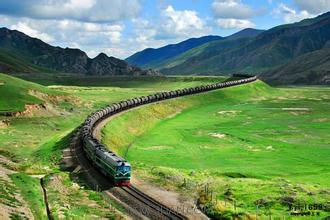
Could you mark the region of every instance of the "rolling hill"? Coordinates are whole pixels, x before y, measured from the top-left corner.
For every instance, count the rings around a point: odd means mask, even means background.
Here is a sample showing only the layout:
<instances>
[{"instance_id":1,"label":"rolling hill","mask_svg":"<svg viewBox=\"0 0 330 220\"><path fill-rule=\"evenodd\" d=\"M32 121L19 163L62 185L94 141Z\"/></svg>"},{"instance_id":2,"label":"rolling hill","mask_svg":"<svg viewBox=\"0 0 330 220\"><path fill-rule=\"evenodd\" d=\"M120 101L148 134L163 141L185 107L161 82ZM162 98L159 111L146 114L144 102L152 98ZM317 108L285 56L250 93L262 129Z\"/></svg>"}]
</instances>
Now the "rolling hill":
<instances>
[{"instance_id":1,"label":"rolling hill","mask_svg":"<svg viewBox=\"0 0 330 220\"><path fill-rule=\"evenodd\" d=\"M257 74L261 73L268 79L273 80L269 73L290 62L302 55L326 48L330 43L330 11L315 18L304 20L296 23L279 26L263 32L254 37L236 37L210 42L194 48L183 53L175 57L167 62L160 71L165 74L204 74L213 75L228 74L240 72ZM309 83L297 80L297 82L304 83ZM295 81L293 75L291 82ZM304 75L305 71L300 73Z\"/></svg>"},{"instance_id":2,"label":"rolling hill","mask_svg":"<svg viewBox=\"0 0 330 220\"><path fill-rule=\"evenodd\" d=\"M17 112L24 111L26 105L34 105L34 104L38 105L44 103L44 101L32 94L32 90L33 91L37 92L46 96L57 95L63 95L63 92L56 91L40 85L35 83L29 82L15 77L0 73L0 95L1 93L0 101L0 115L4 114Z\"/></svg>"},{"instance_id":3,"label":"rolling hill","mask_svg":"<svg viewBox=\"0 0 330 220\"><path fill-rule=\"evenodd\" d=\"M10 30L6 28L0 28L0 71L9 73L20 72L18 73L44 72L48 72L52 73L56 72L80 74L95 75L152 75L158 73L151 70L143 70L137 67L129 65L127 62L113 57L109 57L103 53L92 59L88 57L86 53L78 49L55 47L48 44L38 39L30 37L21 32L14 30Z\"/></svg>"},{"instance_id":4,"label":"rolling hill","mask_svg":"<svg viewBox=\"0 0 330 220\"><path fill-rule=\"evenodd\" d=\"M253 37L263 32L263 30L259 30L250 28L247 28L242 30L227 37L213 36L206 36L198 38L191 38L176 44L167 45L163 47L159 48L148 48L142 51L136 53L126 59L130 64L140 66L146 68L154 68L161 69L165 67L173 60L174 60L182 54L192 49L210 42L218 41L226 39L234 39L244 37Z\"/></svg>"}]
</instances>

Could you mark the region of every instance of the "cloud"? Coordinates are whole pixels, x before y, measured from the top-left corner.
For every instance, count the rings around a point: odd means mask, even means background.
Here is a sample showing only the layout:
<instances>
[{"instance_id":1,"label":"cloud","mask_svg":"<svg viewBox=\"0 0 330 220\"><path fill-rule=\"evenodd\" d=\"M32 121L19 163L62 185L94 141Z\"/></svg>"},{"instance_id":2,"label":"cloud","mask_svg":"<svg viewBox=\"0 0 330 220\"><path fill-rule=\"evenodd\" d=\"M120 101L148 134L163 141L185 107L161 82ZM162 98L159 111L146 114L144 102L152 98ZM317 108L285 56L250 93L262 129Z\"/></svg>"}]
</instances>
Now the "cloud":
<instances>
[{"instance_id":1,"label":"cloud","mask_svg":"<svg viewBox=\"0 0 330 220\"><path fill-rule=\"evenodd\" d=\"M42 40L48 43L54 42L54 38L46 33L39 32L39 31L30 27L27 23L23 22L19 22L16 24L9 27L12 29L17 30L26 34L32 37L34 37Z\"/></svg>"},{"instance_id":2,"label":"cloud","mask_svg":"<svg viewBox=\"0 0 330 220\"><path fill-rule=\"evenodd\" d=\"M98 41L102 38L104 42L109 43L117 43L121 41L122 32L124 29L124 25L120 24L103 24L86 22L82 22L70 20L63 20L59 21L55 21L55 25L62 31L62 35L61 35L63 39L70 39L73 35L73 37L78 35L81 38L76 40L84 41L85 43L89 42L89 44L101 44L103 43ZM93 42L93 38L98 39Z\"/></svg>"},{"instance_id":3,"label":"cloud","mask_svg":"<svg viewBox=\"0 0 330 220\"><path fill-rule=\"evenodd\" d=\"M229 18L242 19L246 19L251 18L257 15L257 13L261 13L253 9L248 5L242 3L241 0L215 0L212 4L212 8L214 16L217 18Z\"/></svg>"},{"instance_id":4,"label":"cloud","mask_svg":"<svg viewBox=\"0 0 330 220\"><path fill-rule=\"evenodd\" d=\"M217 19L216 22L219 27L227 29L240 29L256 27L254 26L256 25L252 22L248 20L240 19L232 19L228 18L230 19Z\"/></svg>"},{"instance_id":5,"label":"cloud","mask_svg":"<svg viewBox=\"0 0 330 220\"><path fill-rule=\"evenodd\" d=\"M293 9L286 5L282 3L281 2L275 10L274 9L275 14L280 15L285 22L288 23L296 22L307 18L313 17L316 15L311 14L305 10L301 11L296 11L298 10Z\"/></svg>"},{"instance_id":6,"label":"cloud","mask_svg":"<svg viewBox=\"0 0 330 220\"><path fill-rule=\"evenodd\" d=\"M3 16L5 15L0 15L0 20L2 21L1 26L5 26L11 29L16 29L32 37L38 38L46 42L56 46L78 48L86 51L89 56L94 56L101 52L108 51L108 55L124 57L129 55L133 49L125 45L126 41L122 40L123 31L125 30L125 26L122 22L110 23L99 23L83 22L72 20L45 20L26 18ZM114 49L109 50L109 48L118 48Z\"/></svg>"},{"instance_id":7,"label":"cloud","mask_svg":"<svg viewBox=\"0 0 330 220\"><path fill-rule=\"evenodd\" d=\"M135 34L135 38L134 40L138 43L143 45L146 47L148 47L148 43L150 43L154 38L157 34L157 31L155 25L151 24L151 22L145 19L141 19L141 18L139 19L133 19L132 21L134 25Z\"/></svg>"},{"instance_id":8,"label":"cloud","mask_svg":"<svg viewBox=\"0 0 330 220\"><path fill-rule=\"evenodd\" d=\"M68 19L89 22L103 22L116 21L124 19L136 17L141 8L139 0L110 0L112 1L106 0L31 0L27 1L17 0L0 0L0 13L14 16L18 16L39 19Z\"/></svg>"},{"instance_id":9,"label":"cloud","mask_svg":"<svg viewBox=\"0 0 330 220\"><path fill-rule=\"evenodd\" d=\"M312 14L318 14L326 12L330 10L330 1L328 0L294 0L294 2L300 10L305 11Z\"/></svg>"},{"instance_id":10,"label":"cloud","mask_svg":"<svg viewBox=\"0 0 330 220\"><path fill-rule=\"evenodd\" d=\"M202 18L199 17L196 11L188 10L174 10L173 6L169 5L162 11L161 16L161 21L160 30L158 30L158 34L162 37L172 37L177 36L186 37L199 36L204 34L211 30L206 26Z\"/></svg>"},{"instance_id":11,"label":"cloud","mask_svg":"<svg viewBox=\"0 0 330 220\"><path fill-rule=\"evenodd\" d=\"M255 9L248 5L243 3L241 0L214 0L212 6L213 14L216 20L215 23L220 27L226 29L239 29L255 27L256 25L249 19L263 14L264 10L259 9Z\"/></svg>"},{"instance_id":12,"label":"cloud","mask_svg":"<svg viewBox=\"0 0 330 220\"><path fill-rule=\"evenodd\" d=\"M189 37L197 37L211 32L211 29L202 18L198 16L197 12L192 10L175 10L172 5L169 5L162 9L159 17L155 19L149 19L149 20L142 18L133 19L132 22L134 26L135 38L136 41L143 44L154 41L154 40L159 41L174 39L183 39Z\"/></svg>"}]
</instances>

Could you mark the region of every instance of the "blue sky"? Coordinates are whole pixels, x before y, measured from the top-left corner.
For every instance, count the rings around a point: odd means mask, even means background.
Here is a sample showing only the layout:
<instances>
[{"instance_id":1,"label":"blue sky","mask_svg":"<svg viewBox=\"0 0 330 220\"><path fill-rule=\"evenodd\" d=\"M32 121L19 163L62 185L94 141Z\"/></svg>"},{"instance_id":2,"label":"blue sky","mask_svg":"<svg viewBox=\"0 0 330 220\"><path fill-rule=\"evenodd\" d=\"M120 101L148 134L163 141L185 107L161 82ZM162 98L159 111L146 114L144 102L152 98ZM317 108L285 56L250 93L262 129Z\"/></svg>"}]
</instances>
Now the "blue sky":
<instances>
[{"instance_id":1,"label":"blue sky","mask_svg":"<svg viewBox=\"0 0 330 220\"><path fill-rule=\"evenodd\" d=\"M27 1L17 0L0 0L0 26L18 30L56 46L81 48L92 58L100 52L104 52L110 56L125 58L133 53L149 47L160 47L170 43L176 43L189 38L210 35L227 36L245 28L268 29L281 24L296 22L305 18L313 17L330 10L330 0L175 0L62 0L31 0Z\"/></svg>"}]
</instances>

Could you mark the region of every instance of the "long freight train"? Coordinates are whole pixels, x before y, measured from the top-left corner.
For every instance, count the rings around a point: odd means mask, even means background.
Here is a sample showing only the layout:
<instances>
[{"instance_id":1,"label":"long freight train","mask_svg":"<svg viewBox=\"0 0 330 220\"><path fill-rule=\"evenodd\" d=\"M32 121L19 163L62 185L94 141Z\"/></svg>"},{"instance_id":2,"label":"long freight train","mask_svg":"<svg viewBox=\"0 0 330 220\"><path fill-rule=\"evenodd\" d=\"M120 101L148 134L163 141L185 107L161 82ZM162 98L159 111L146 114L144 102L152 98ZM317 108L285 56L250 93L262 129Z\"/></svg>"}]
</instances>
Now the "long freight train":
<instances>
[{"instance_id":1,"label":"long freight train","mask_svg":"<svg viewBox=\"0 0 330 220\"><path fill-rule=\"evenodd\" d=\"M131 171L131 166L126 160L109 150L109 148L101 144L100 141L93 137L93 130L98 123L104 119L120 112L134 107L167 99L199 93L205 92L222 88L243 84L254 81L258 78L254 76L248 78L219 83L212 84L190 88L180 89L167 92L162 92L146 96L139 97L112 104L89 115L82 125L81 134L83 142L83 148L88 158L96 168L111 179L116 186L126 186L130 185Z\"/></svg>"}]
</instances>

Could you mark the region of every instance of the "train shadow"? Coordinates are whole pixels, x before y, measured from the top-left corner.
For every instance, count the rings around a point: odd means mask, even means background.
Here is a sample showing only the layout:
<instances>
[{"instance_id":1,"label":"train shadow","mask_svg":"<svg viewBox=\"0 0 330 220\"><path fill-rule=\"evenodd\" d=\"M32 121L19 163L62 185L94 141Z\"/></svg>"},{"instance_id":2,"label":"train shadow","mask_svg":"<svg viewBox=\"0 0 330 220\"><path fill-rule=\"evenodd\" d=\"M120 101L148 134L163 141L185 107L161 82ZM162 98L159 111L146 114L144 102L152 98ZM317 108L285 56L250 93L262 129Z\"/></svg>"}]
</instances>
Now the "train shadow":
<instances>
[{"instance_id":1,"label":"train shadow","mask_svg":"<svg viewBox=\"0 0 330 220\"><path fill-rule=\"evenodd\" d=\"M70 134L70 140L69 147L63 150L63 154L62 159L60 165L60 170L65 172L69 172L71 181L76 182L79 186L96 191L101 191L108 190L115 187L114 183L107 177L92 166L91 162L85 155L82 148L83 144L79 136L79 129L77 129Z\"/></svg>"}]
</instances>

